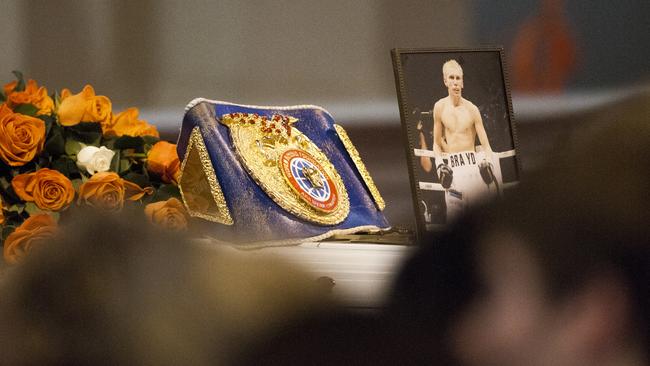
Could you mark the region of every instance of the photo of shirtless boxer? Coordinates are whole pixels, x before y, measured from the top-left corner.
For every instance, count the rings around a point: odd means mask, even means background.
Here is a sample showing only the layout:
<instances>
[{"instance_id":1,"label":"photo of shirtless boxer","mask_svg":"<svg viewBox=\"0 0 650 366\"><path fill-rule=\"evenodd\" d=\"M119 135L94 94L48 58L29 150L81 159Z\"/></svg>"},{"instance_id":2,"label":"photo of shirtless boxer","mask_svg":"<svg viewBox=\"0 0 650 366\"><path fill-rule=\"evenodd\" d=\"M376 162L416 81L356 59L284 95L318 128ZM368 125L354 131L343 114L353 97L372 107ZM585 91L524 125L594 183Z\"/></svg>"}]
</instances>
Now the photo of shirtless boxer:
<instances>
[{"instance_id":1,"label":"photo of shirtless boxer","mask_svg":"<svg viewBox=\"0 0 650 366\"><path fill-rule=\"evenodd\" d=\"M460 65L453 59L444 63L442 69L444 83L448 90L449 96L440 99L434 104L433 113L433 134L434 138L433 145L433 152L439 156L444 152L449 153L455 153L465 151L475 151L475 138L478 137L484 152L491 154L492 150L488 139L478 107L468 100L462 97L463 81L463 71ZM426 172L431 170L431 160L422 156L421 163ZM427 145L423 134L420 134L421 149L427 149ZM421 123L418 128L421 132Z\"/></svg>"},{"instance_id":2,"label":"photo of shirtless boxer","mask_svg":"<svg viewBox=\"0 0 650 366\"><path fill-rule=\"evenodd\" d=\"M487 200L509 194L510 189L518 184L520 172L510 95L503 63L504 56L503 49L495 46L467 49L394 49L392 53L397 93L409 175L417 232L419 238L445 229L460 216Z\"/></svg>"},{"instance_id":3,"label":"photo of shirtless boxer","mask_svg":"<svg viewBox=\"0 0 650 366\"><path fill-rule=\"evenodd\" d=\"M443 81L448 92L447 96L436 101L433 107L433 147L434 158L426 156L420 156L420 163L425 172L431 172L435 161L435 172L439 181L448 192L447 199L448 217L453 218L461 213L471 205L492 194L498 193L498 184L493 185L492 190L490 185L494 179L490 168L493 164L493 154L479 109L476 105L462 96L464 86L463 77L463 69L456 60L452 59L445 62L442 67ZM420 149L428 150L425 134L422 130L422 122L418 121ZM475 143L477 136L480 143L477 150Z\"/></svg>"}]
</instances>

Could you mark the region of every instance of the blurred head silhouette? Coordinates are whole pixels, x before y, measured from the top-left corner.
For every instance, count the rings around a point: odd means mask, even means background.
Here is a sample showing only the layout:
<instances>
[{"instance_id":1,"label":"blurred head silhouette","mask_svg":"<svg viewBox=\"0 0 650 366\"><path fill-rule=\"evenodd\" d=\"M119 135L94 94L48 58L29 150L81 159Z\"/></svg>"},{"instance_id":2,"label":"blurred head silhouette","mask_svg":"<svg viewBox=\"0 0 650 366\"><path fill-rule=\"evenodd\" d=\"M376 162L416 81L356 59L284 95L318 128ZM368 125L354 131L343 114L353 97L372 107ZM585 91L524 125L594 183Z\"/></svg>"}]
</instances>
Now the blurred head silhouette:
<instances>
[{"instance_id":1,"label":"blurred head silhouette","mask_svg":"<svg viewBox=\"0 0 650 366\"><path fill-rule=\"evenodd\" d=\"M646 365L648 361L650 294L650 171L647 167L650 156L650 129L647 123L647 114L633 113L596 132L594 138L568 148L564 159L528 177L513 194L495 205L483 208L460 223L456 230L462 230L462 225L474 224L475 266L480 290L453 327L453 342L456 354L466 365Z\"/></svg>"},{"instance_id":2,"label":"blurred head silhouette","mask_svg":"<svg viewBox=\"0 0 650 366\"><path fill-rule=\"evenodd\" d=\"M3 282L0 311L0 365L123 365L144 364L167 365L212 365L225 363L257 336L315 304L317 299L312 280L306 280L302 273L272 259L245 257L235 251L204 246L173 233L159 231L148 225L141 214L123 211L120 215L103 215L87 212L79 212L68 219L61 231L63 235L33 251L23 263L9 273Z\"/></svg>"}]
</instances>

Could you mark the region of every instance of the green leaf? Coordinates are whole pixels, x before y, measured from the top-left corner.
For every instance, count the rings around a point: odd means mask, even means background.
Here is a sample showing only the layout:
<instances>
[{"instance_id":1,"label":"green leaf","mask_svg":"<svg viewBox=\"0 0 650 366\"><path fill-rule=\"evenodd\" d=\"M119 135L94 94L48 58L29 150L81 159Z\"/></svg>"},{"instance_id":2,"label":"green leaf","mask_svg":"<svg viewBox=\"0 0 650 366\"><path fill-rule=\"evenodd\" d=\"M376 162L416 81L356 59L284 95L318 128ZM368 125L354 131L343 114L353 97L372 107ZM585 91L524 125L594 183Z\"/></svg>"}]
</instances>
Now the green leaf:
<instances>
[{"instance_id":1,"label":"green leaf","mask_svg":"<svg viewBox=\"0 0 650 366\"><path fill-rule=\"evenodd\" d=\"M16 194L13 188L10 183L4 188L4 191L2 197L3 200L6 205L20 204L24 203L22 199Z\"/></svg>"},{"instance_id":2,"label":"green leaf","mask_svg":"<svg viewBox=\"0 0 650 366\"><path fill-rule=\"evenodd\" d=\"M31 202L27 202L25 205L25 211L31 216L32 216L36 214L43 213L44 211L37 207L35 203Z\"/></svg>"},{"instance_id":3,"label":"green leaf","mask_svg":"<svg viewBox=\"0 0 650 366\"><path fill-rule=\"evenodd\" d=\"M34 160L35 167L34 170L35 171L41 168L42 167L48 167L50 164L51 162L51 158L44 156L48 154L43 154L36 159L38 160Z\"/></svg>"},{"instance_id":4,"label":"green leaf","mask_svg":"<svg viewBox=\"0 0 650 366\"><path fill-rule=\"evenodd\" d=\"M22 213L25 209L25 204L23 203L19 203L9 206L6 210L6 211L11 212Z\"/></svg>"},{"instance_id":5,"label":"green leaf","mask_svg":"<svg viewBox=\"0 0 650 366\"><path fill-rule=\"evenodd\" d=\"M48 212L49 215L57 222L59 221L60 217L60 213L58 212L54 212L53 210L52 212Z\"/></svg>"},{"instance_id":6,"label":"green leaf","mask_svg":"<svg viewBox=\"0 0 650 366\"><path fill-rule=\"evenodd\" d=\"M50 126L47 136L48 136L48 138L54 134L55 133L59 133L62 135L64 135L65 129L64 131L64 127L63 127L57 123L52 123ZM47 124L46 122L46 126L47 128Z\"/></svg>"},{"instance_id":7,"label":"green leaf","mask_svg":"<svg viewBox=\"0 0 650 366\"><path fill-rule=\"evenodd\" d=\"M132 172L130 172L123 176L124 179L139 185L139 186L143 188L146 187L151 186L151 182L149 180L145 175Z\"/></svg>"},{"instance_id":8,"label":"green leaf","mask_svg":"<svg viewBox=\"0 0 650 366\"><path fill-rule=\"evenodd\" d=\"M110 170L116 172L120 173L119 172L121 157L121 150L113 150L115 151L115 155L113 157L112 162L111 160Z\"/></svg>"},{"instance_id":9,"label":"green leaf","mask_svg":"<svg viewBox=\"0 0 650 366\"><path fill-rule=\"evenodd\" d=\"M83 184L83 180L81 179L73 179L72 182L73 188L74 186L75 191L79 191L79 187Z\"/></svg>"},{"instance_id":10,"label":"green leaf","mask_svg":"<svg viewBox=\"0 0 650 366\"><path fill-rule=\"evenodd\" d=\"M65 154L65 140L63 134L63 132L61 128L55 125L51 130L51 134L46 140L45 146L44 148L47 153L52 156L57 156Z\"/></svg>"},{"instance_id":11,"label":"green leaf","mask_svg":"<svg viewBox=\"0 0 650 366\"><path fill-rule=\"evenodd\" d=\"M2 229L2 238L3 242L16 228L16 226L10 225L4 225L4 226Z\"/></svg>"},{"instance_id":12,"label":"green leaf","mask_svg":"<svg viewBox=\"0 0 650 366\"><path fill-rule=\"evenodd\" d=\"M24 212L22 211L25 211L25 204L23 203L17 203L8 207L7 210L9 212L15 212L20 214Z\"/></svg>"},{"instance_id":13,"label":"green leaf","mask_svg":"<svg viewBox=\"0 0 650 366\"><path fill-rule=\"evenodd\" d=\"M65 133L66 139L71 139L90 145L99 146L102 136L102 131L100 123L96 122L82 122L77 125L65 128Z\"/></svg>"},{"instance_id":14,"label":"green leaf","mask_svg":"<svg viewBox=\"0 0 650 366\"><path fill-rule=\"evenodd\" d=\"M9 188L11 185L11 184L7 179L7 178L3 176L1 177L0 178L0 187L5 190Z\"/></svg>"},{"instance_id":15,"label":"green leaf","mask_svg":"<svg viewBox=\"0 0 650 366\"><path fill-rule=\"evenodd\" d=\"M36 116L39 110L38 107L37 107L32 104L19 104L13 109L14 113L19 113L25 115L32 116Z\"/></svg>"},{"instance_id":16,"label":"green leaf","mask_svg":"<svg viewBox=\"0 0 650 366\"><path fill-rule=\"evenodd\" d=\"M153 136L146 135L148 136L142 136L143 139L145 143L144 145L143 154L148 155L150 151L157 142L162 141L158 138Z\"/></svg>"},{"instance_id":17,"label":"green leaf","mask_svg":"<svg viewBox=\"0 0 650 366\"><path fill-rule=\"evenodd\" d=\"M6 97L4 93L1 90L0 93L0 102L4 102L6 101Z\"/></svg>"},{"instance_id":18,"label":"green leaf","mask_svg":"<svg viewBox=\"0 0 650 366\"><path fill-rule=\"evenodd\" d=\"M4 226L19 226L25 219L29 215L25 212L21 212L21 213L10 211L6 211L5 214L5 221Z\"/></svg>"},{"instance_id":19,"label":"green leaf","mask_svg":"<svg viewBox=\"0 0 650 366\"><path fill-rule=\"evenodd\" d=\"M142 137L142 138L147 145L153 145L161 140L158 137L147 135L143 136Z\"/></svg>"},{"instance_id":20,"label":"green leaf","mask_svg":"<svg viewBox=\"0 0 650 366\"><path fill-rule=\"evenodd\" d=\"M58 108L61 103L61 97L58 91L56 91L52 94L51 98L53 99L56 111Z\"/></svg>"},{"instance_id":21,"label":"green leaf","mask_svg":"<svg viewBox=\"0 0 650 366\"><path fill-rule=\"evenodd\" d=\"M132 164L130 160L128 159L120 159L119 168L118 173L122 173L126 172L131 168Z\"/></svg>"},{"instance_id":22,"label":"green leaf","mask_svg":"<svg viewBox=\"0 0 650 366\"><path fill-rule=\"evenodd\" d=\"M166 200L173 197L181 199L180 189L176 186L171 184L162 184L157 190L155 194L155 201L159 201Z\"/></svg>"},{"instance_id":23,"label":"green leaf","mask_svg":"<svg viewBox=\"0 0 650 366\"><path fill-rule=\"evenodd\" d=\"M103 137L101 144L109 149L114 150L116 150L115 145L116 138L112 137Z\"/></svg>"},{"instance_id":24,"label":"green leaf","mask_svg":"<svg viewBox=\"0 0 650 366\"><path fill-rule=\"evenodd\" d=\"M159 201L157 200L153 200L156 194L154 190L154 194L150 195L145 195L141 198L140 203L145 206L148 204Z\"/></svg>"},{"instance_id":25,"label":"green leaf","mask_svg":"<svg viewBox=\"0 0 650 366\"><path fill-rule=\"evenodd\" d=\"M56 118L52 115L40 115L37 117L41 119L44 121L46 128L46 137L47 135L48 137L51 130L53 125L55 125Z\"/></svg>"},{"instance_id":26,"label":"green leaf","mask_svg":"<svg viewBox=\"0 0 650 366\"><path fill-rule=\"evenodd\" d=\"M86 147L86 145L78 141L71 139L69 139L65 141L65 153L69 156L76 156L79 152L79 151L85 147Z\"/></svg>"},{"instance_id":27,"label":"green leaf","mask_svg":"<svg viewBox=\"0 0 650 366\"><path fill-rule=\"evenodd\" d=\"M117 149L134 149L138 151L143 151L144 141L142 137L123 136L115 140L114 147Z\"/></svg>"},{"instance_id":28,"label":"green leaf","mask_svg":"<svg viewBox=\"0 0 650 366\"><path fill-rule=\"evenodd\" d=\"M60 172L64 175L69 178L80 174L79 170L76 164L75 160L72 159L66 156L61 156L52 162L52 166L51 168Z\"/></svg>"},{"instance_id":29,"label":"green leaf","mask_svg":"<svg viewBox=\"0 0 650 366\"><path fill-rule=\"evenodd\" d=\"M25 89L25 83L24 78L22 72L15 70L11 72L15 75L15 76L18 82L15 88L14 87L14 91L24 91Z\"/></svg>"}]
</instances>

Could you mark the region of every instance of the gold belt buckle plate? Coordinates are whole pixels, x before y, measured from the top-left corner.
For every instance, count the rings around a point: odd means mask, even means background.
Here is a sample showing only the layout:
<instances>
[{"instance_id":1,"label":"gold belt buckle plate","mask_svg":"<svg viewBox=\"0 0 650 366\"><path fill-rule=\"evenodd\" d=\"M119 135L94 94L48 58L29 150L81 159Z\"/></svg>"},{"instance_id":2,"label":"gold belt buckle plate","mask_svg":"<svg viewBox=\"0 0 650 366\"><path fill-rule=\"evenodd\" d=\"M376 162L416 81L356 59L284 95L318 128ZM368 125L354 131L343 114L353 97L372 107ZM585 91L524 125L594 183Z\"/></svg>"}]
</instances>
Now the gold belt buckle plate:
<instances>
[{"instance_id":1,"label":"gold belt buckle plate","mask_svg":"<svg viewBox=\"0 0 650 366\"><path fill-rule=\"evenodd\" d=\"M321 225L335 225L341 223L348 216L350 209L349 197L339 173L320 149L305 135L292 125L299 119L283 115L261 116L257 114L241 113L230 113L221 116L220 122L229 128L235 151L247 172L260 187L282 208L300 218Z\"/></svg>"}]
</instances>

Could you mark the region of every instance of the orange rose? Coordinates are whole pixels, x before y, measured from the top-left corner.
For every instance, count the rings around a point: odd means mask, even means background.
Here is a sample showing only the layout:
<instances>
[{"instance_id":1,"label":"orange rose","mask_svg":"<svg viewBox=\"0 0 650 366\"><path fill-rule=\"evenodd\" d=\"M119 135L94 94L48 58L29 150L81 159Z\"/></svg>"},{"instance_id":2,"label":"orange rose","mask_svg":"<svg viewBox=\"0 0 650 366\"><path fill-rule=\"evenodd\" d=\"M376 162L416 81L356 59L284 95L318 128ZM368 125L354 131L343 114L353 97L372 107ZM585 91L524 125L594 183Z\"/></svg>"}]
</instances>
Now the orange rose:
<instances>
[{"instance_id":1,"label":"orange rose","mask_svg":"<svg viewBox=\"0 0 650 366\"><path fill-rule=\"evenodd\" d=\"M11 166L21 166L33 160L35 156L41 152L43 148L45 139L45 123L40 119L12 112L4 103L0 107L0 158L6 163Z\"/></svg>"},{"instance_id":2,"label":"orange rose","mask_svg":"<svg viewBox=\"0 0 650 366\"><path fill-rule=\"evenodd\" d=\"M46 168L43 168L34 173L27 173L18 175L14 177L11 183L14 190L21 199L28 202L34 202L41 209L46 210L57 211L67 207L73 201L75 193L72 183L66 176L57 171Z\"/></svg>"},{"instance_id":3,"label":"orange rose","mask_svg":"<svg viewBox=\"0 0 650 366\"><path fill-rule=\"evenodd\" d=\"M143 189L136 184L123 179L117 174L113 172L100 172L93 175L89 180L85 182L79 187L78 204L84 204L110 211L116 211L122 208L125 200L131 200L133 201L141 199L144 195L153 193L153 187L148 187Z\"/></svg>"},{"instance_id":4,"label":"orange rose","mask_svg":"<svg viewBox=\"0 0 650 366\"><path fill-rule=\"evenodd\" d=\"M187 213L182 203L177 198L171 198L166 201L161 201L149 204L147 204L144 211L150 222L169 230L176 231L186 230L188 223Z\"/></svg>"},{"instance_id":5,"label":"orange rose","mask_svg":"<svg viewBox=\"0 0 650 366\"><path fill-rule=\"evenodd\" d=\"M138 108L132 107L121 112L114 116L110 124L102 125L104 135L109 136L121 136L125 135L134 137L147 135L156 137L160 136L155 126L148 124L146 121L138 119L139 112Z\"/></svg>"},{"instance_id":6,"label":"orange rose","mask_svg":"<svg viewBox=\"0 0 650 366\"><path fill-rule=\"evenodd\" d=\"M176 149L176 145L165 141L158 141L148 153L147 162L147 168L149 172L159 175L164 182L178 184L178 180L180 173L180 161Z\"/></svg>"},{"instance_id":7,"label":"orange rose","mask_svg":"<svg viewBox=\"0 0 650 366\"><path fill-rule=\"evenodd\" d=\"M16 264L23 260L28 253L32 250L33 246L42 243L56 234L58 226L53 217L47 214L38 214L30 217L26 220L13 232L5 239L3 252L5 261L11 264Z\"/></svg>"},{"instance_id":8,"label":"orange rose","mask_svg":"<svg viewBox=\"0 0 650 366\"><path fill-rule=\"evenodd\" d=\"M97 96L92 86L86 85L80 93L74 95L67 89L62 90L61 95L61 103L57 112L61 125L66 126L72 126L82 122L98 122L103 125L110 123L112 116L112 107L110 99L105 96Z\"/></svg>"},{"instance_id":9,"label":"orange rose","mask_svg":"<svg viewBox=\"0 0 650 366\"><path fill-rule=\"evenodd\" d=\"M12 109L18 105L23 104L31 104L35 106L39 109L38 114L51 114L54 108L54 103L52 99L48 94L47 89L42 86L39 88L35 80L29 79L23 91L15 91L18 82L14 81L9 83L4 86L4 91L7 98L7 103Z\"/></svg>"}]
</instances>

